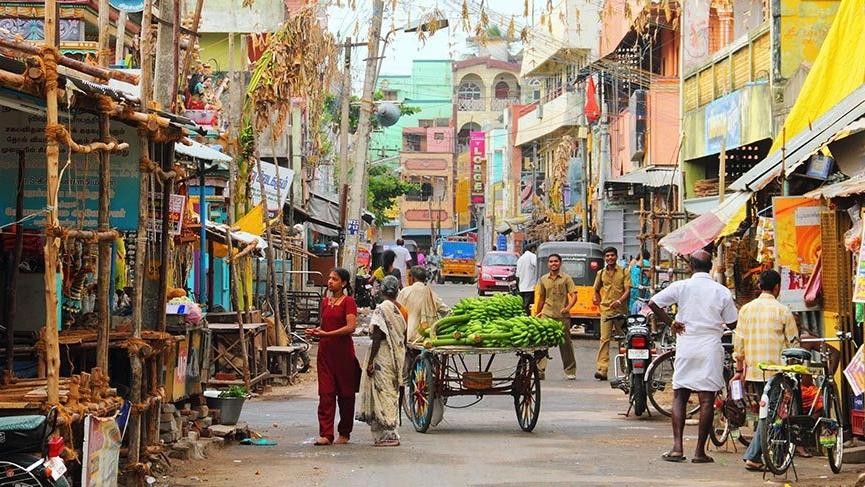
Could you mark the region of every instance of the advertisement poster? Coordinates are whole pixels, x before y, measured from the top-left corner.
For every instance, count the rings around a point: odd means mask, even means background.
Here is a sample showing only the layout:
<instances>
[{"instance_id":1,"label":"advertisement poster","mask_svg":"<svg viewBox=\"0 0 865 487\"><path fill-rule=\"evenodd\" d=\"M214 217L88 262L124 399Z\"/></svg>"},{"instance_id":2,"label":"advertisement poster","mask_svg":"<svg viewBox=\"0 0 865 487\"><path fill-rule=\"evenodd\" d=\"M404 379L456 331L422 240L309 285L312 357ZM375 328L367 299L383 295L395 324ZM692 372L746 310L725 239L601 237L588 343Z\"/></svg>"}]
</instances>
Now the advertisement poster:
<instances>
[{"instance_id":1,"label":"advertisement poster","mask_svg":"<svg viewBox=\"0 0 865 487\"><path fill-rule=\"evenodd\" d=\"M469 148L471 183L471 203L476 204L483 204L485 199L486 161L485 132L481 131L474 131L470 133Z\"/></svg>"},{"instance_id":2,"label":"advertisement poster","mask_svg":"<svg viewBox=\"0 0 865 487\"><path fill-rule=\"evenodd\" d=\"M114 418L101 418L93 416L87 416L85 420L82 469L82 487L109 487L116 486L119 472L119 461L121 441L121 432Z\"/></svg>"},{"instance_id":3,"label":"advertisement poster","mask_svg":"<svg viewBox=\"0 0 865 487\"><path fill-rule=\"evenodd\" d=\"M817 262L821 249L820 214L821 206L818 200L800 197L774 197L773 201L774 217L774 231L776 258L776 265L782 277L781 293L779 300L790 307L792 311L802 311L808 309L804 302L805 288Z\"/></svg>"},{"instance_id":4,"label":"advertisement poster","mask_svg":"<svg viewBox=\"0 0 865 487\"><path fill-rule=\"evenodd\" d=\"M261 170L261 175L259 175L257 164L252 166L250 169L251 176L250 191L254 206L261 202L261 186L259 179L263 180L267 199L267 207L270 212L277 212L282 208L289 194L294 176L294 170L282 166L278 167L274 164L260 160ZM279 174L277 178L277 169Z\"/></svg>"},{"instance_id":5,"label":"advertisement poster","mask_svg":"<svg viewBox=\"0 0 865 487\"><path fill-rule=\"evenodd\" d=\"M359 243L358 245L356 257L356 265L358 268L363 267L370 268L371 264L371 244L365 243Z\"/></svg>"},{"instance_id":6,"label":"advertisement poster","mask_svg":"<svg viewBox=\"0 0 865 487\"><path fill-rule=\"evenodd\" d=\"M722 146L727 149L739 147L741 137L741 115L740 111L741 101L741 93L737 91L719 98L707 105L705 109L705 126L706 154L720 153Z\"/></svg>"},{"instance_id":7,"label":"advertisement poster","mask_svg":"<svg viewBox=\"0 0 865 487\"><path fill-rule=\"evenodd\" d=\"M544 198L544 173L536 172L524 171L521 175L520 202L520 212L525 215L530 215L534 209L534 202L533 197L537 196L542 202Z\"/></svg>"},{"instance_id":8,"label":"advertisement poster","mask_svg":"<svg viewBox=\"0 0 865 487\"><path fill-rule=\"evenodd\" d=\"M861 395L865 390L865 350L863 350L864 346L860 346L858 350L848 365L844 370L844 374L850 386L854 396Z\"/></svg>"},{"instance_id":9,"label":"advertisement poster","mask_svg":"<svg viewBox=\"0 0 865 487\"><path fill-rule=\"evenodd\" d=\"M169 202L169 235L176 236L181 234L183 219L183 214L186 203L186 195L171 194ZM151 224L148 230L148 238L159 240L157 235L161 235L162 227L162 194L151 194L151 198L155 216L151 218ZM150 234L155 231L155 235Z\"/></svg>"},{"instance_id":10,"label":"advertisement poster","mask_svg":"<svg viewBox=\"0 0 865 487\"><path fill-rule=\"evenodd\" d=\"M682 3L683 65L686 72L701 64L709 55L709 0L690 0Z\"/></svg>"},{"instance_id":11,"label":"advertisement poster","mask_svg":"<svg viewBox=\"0 0 865 487\"><path fill-rule=\"evenodd\" d=\"M854 277L854 292L852 301L858 303L865 303L865 240L860 245L858 256L858 262ZM865 226L863 226L862 235L865 236Z\"/></svg>"},{"instance_id":12,"label":"advertisement poster","mask_svg":"<svg viewBox=\"0 0 865 487\"><path fill-rule=\"evenodd\" d=\"M0 181L4 182L3 191L0 191L0 226L14 222L16 202L16 185L20 153L24 155L24 215L36 215L22 224L26 228L43 228L45 221L46 196L45 141L45 118L0 107L0 133L4 142L0 152ZM73 154L70 165L66 165L67 151L61 147L60 163L63 170L58 197L58 215L61 225L70 228L93 230L97 229L100 186L98 155L93 154ZM130 144L128 150L111 154L111 180L109 184L110 226L121 231L138 229L138 212L140 139L135 129L118 122L111 124L111 135L119 141ZM98 138L98 116L78 113L71 124L71 133L74 140L86 143ZM66 125L69 121L65 116L60 118L60 123Z\"/></svg>"}]
</instances>

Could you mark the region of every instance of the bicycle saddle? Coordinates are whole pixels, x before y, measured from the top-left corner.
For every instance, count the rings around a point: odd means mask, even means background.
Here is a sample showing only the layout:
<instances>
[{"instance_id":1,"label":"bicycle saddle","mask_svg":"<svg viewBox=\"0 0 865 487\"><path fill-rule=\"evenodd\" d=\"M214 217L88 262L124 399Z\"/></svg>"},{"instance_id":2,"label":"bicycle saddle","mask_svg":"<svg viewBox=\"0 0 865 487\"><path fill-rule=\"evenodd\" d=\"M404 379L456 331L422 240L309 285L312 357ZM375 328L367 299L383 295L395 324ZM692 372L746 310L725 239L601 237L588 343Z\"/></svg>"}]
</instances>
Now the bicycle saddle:
<instances>
[{"instance_id":1,"label":"bicycle saddle","mask_svg":"<svg viewBox=\"0 0 865 487\"><path fill-rule=\"evenodd\" d=\"M810 362L812 357L810 351L800 348L789 348L785 349L781 352L781 356L785 359L787 359L787 363L790 363L790 359L796 360L802 362Z\"/></svg>"}]
</instances>

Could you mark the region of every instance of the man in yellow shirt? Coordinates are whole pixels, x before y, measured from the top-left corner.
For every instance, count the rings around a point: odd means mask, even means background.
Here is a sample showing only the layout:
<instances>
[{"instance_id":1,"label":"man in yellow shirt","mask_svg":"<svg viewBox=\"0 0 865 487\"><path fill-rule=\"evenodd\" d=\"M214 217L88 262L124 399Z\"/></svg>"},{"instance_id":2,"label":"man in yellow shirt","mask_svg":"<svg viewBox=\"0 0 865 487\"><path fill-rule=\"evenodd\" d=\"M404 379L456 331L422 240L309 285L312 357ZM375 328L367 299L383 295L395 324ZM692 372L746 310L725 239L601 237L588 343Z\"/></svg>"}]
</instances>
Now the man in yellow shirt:
<instances>
[{"instance_id":1,"label":"man in yellow shirt","mask_svg":"<svg viewBox=\"0 0 865 487\"><path fill-rule=\"evenodd\" d=\"M594 284L594 304L600 307L601 315L599 348L596 360L596 368L595 379L605 381L607 377L609 364L609 346L612 338L613 322L607 319L612 316L628 313L627 305L630 292L630 280L625 269L617 265L618 253L616 247L607 247L604 251L604 259L606 266L598 272Z\"/></svg>"},{"instance_id":2,"label":"man in yellow shirt","mask_svg":"<svg viewBox=\"0 0 865 487\"><path fill-rule=\"evenodd\" d=\"M565 378L569 380L576 380L576 362L570 334L570 310L577 302L576 286L569 275L561 273L561 255L552 253L548 258L549 273L540 278L537 289L538 297L538 303L536 315L557 320L562 323L564 334L564 340L559 346L564 368ZM542 377L545 375L546 359L540 361L539 366Z\"/></svg>"},{"instance_id":3,"label":"man in yellow shirt","mask_svg":"<svg viewBox=\"0 0 865 487\"><path fill-rule=\"evenodd\" d=\"M765 385L765 381L775 373L770 371L763 371L757 367L759 363L779 364L782 350L791 346L799 334L795 319L789 308L776 299L780 293L781 277L777 271L771 269L762 272L759 277L759 284L762 294L757 298L743 306L740 310L734 341L734 356L736 360L736 373L732 380L746 380L746 390L753 393L761 394ZM760 429L759 426L744 456L746 467L751 470L758 470L762 468L762 458Z\"/></svg>"}]
</instances>

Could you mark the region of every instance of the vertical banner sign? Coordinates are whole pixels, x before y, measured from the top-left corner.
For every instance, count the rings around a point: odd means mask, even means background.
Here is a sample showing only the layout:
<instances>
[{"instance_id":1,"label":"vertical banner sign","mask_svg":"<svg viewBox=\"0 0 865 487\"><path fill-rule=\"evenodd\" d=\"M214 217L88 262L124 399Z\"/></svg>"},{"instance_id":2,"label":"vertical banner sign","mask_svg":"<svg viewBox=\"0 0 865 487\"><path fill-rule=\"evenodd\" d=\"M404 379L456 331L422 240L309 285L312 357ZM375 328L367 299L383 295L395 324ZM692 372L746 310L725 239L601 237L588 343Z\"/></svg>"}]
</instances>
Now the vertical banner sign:
<instances>
[{"instance_id":1,"label":"vertical banner sign","mask_svg":"<svg viewBox=\"0 0 865 487\"><path fill-rule=\"evenodd\" d=\"M808 309L804 302L805 288L816 264L821 246L820 215L821 204L818 200L800 197L774 197L773 203L775 230L776 265L782 277L781 292L779 300L790 307L792 311L803 311Z\"/></svg>"},{"instance_id":2,"label":"vertical banner sign","mask_svg":"<svg viewBox=\"0 0 865 487\"><path fill-rule=\"evenodd\" d=\"M485 132L481 131L474 131L470 133L469 148L471 179L471 203L476 204L483 204L485 199L486 160L485 139Z\"/></svg>"},{"instance_id":3,"label":"vertical banner sign","mask_svg":"<svg viewBox=\"0 0 865 487\"><path fill-rule=\"evenodd\" d=\"M684 70L687 72L699 65L709 56L709 0L687 0L682 3L683 58Z\"/></svg>"},{"instance_id":4,"label":"vertical banner sign","mask_svg":"<svg viewBox=\"0 0 865 487\"><path fill-rule=\"evenodd\" d=\"M861 241L858 256L858 262L854 278L854 292L852 301L858 303L865 303L865 241ZM863 226L862 235L865 238L865 226Z\"/></svg>"}]
</instances>

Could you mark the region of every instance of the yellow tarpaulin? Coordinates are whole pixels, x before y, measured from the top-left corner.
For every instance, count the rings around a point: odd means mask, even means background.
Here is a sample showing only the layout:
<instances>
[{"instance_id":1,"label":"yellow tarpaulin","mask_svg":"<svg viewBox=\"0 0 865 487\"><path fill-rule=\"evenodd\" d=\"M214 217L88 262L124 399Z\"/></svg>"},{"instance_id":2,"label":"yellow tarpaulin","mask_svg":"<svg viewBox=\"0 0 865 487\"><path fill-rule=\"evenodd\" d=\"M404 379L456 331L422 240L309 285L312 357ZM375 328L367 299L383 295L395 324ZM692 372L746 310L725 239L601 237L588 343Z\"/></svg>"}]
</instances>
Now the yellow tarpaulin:
<instances>
[{"instance_id":1,"label":"yellow tarpaulin","mask_svg":"<svg viewBox=\"0 0 865 487\"><path fill-rule=\"evenodd\" d=\"M265 231L264 219L264 210L263 205L259 204L238 220L235 224L234 228L260 237ZM219 243L214 243L214 255L222 259L228 255L227 246Z\"/></svg>"},{"instance_id":2,"label":"yellow tarpaulin","mask_svg":"<svg viewBox=\"0 0 865 487\"><path fill-rule=\"evenodd\" d=\"M770 153L780 149L784 143L808 128L810 124L821 116L865 82L865 0L842 0L832 25L813 64L796 101L774 141Z\"/></svg>"}]
</instances>

